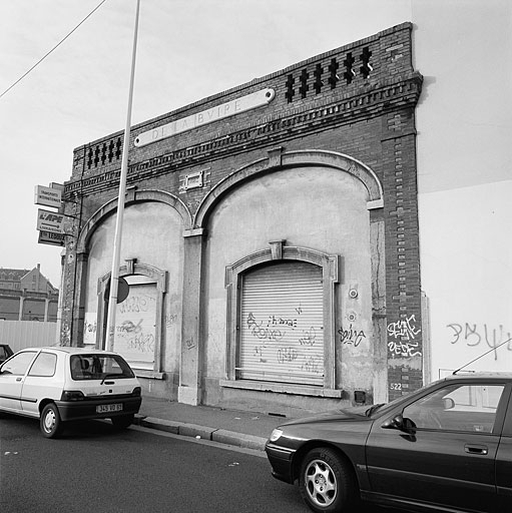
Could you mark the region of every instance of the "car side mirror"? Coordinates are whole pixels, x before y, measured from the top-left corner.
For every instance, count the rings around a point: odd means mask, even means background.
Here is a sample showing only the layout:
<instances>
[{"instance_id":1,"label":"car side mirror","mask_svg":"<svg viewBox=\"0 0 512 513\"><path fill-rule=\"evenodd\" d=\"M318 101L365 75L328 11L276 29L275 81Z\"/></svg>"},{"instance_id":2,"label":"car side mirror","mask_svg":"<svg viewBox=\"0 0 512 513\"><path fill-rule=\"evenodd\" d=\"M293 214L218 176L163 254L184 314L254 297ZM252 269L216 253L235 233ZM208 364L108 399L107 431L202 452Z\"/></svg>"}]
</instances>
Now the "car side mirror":
<instances>
[{"instance_id":1,"label":"car side mirror","mask_svg":"<svg viewBox=\"0 0 512 513\"><path fill-rule=\"evenodd\" d=\"M412 420L408 418L404 418L401 413L395 416L387 421L383 424L382 423L382 428L387 429L396 429L405 432L410 433L415 431L416 425Z\"/></svg>"},{"instance_id":2,"label":"car side mirror","mask_svg":"<svg viewBox=\"0 0 512 513\"><path fill-rule=\"evenodd\" d=\"M443 401L443 406L444 410L449 410L454 408L455 407L455 403L453 399L451 398L444 398Z\"/></svg>"},{"instance_id":3,"label":"car side mirror","mask_svg":"<svg viewBox=\"0 0 512 513\"><path fill-rule=\"evenodd\" d=\"M401 430L403 427L404 419L402 415L403 414L399 414L394 417L388 420L382 424L382 428L389 429L396 429Z\"/></svg>"}]
</instances>

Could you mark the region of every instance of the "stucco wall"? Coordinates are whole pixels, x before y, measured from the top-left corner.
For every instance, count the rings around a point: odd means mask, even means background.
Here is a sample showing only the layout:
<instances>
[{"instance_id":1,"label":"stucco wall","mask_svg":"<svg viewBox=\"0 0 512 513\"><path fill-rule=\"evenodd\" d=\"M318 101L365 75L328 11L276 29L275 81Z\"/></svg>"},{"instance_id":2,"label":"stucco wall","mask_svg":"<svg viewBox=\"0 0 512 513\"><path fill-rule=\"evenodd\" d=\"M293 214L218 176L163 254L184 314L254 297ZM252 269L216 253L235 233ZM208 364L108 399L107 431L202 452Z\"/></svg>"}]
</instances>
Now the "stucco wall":
<instances>
[{"instance_id":1,"label":"stucco wall","mask_svg":"<svg viewBox=\"0 0 512 513\"><path fill-rule=\"evenodd\" d=\"M209 270L204 303L207 310L207 324L205 332L207 393L213 403L215 380L225 378L226 344L226 292L224 279L226 266L249 254L266 247L271 240L286 239L286 245L305 247L341 256L340 282L337 286L336 317L336 356L340 370L337 380L338 387L369 389L372 369L371 267L369 214L367 208L367 191L359 180L339 170L319 167L305 167L277 171L245 184L224 198L210 218L205 263ZM365 335L357 339L357 345L350 343L350 337L343 337L343 329L348 330L351 323L353 328ZM358 288L359 301L349 301L346 294L348 286Z\"/></svg>"},{"instance_id":2,"label":"stucco wall","mask_svg":"<svg viewBox=\"0 0 512 513\"><path fill-rule=\"evenodd\" d=\"M153 202L128 205L125 211L120 261L136 258L139 263L148 264L168 272L167 292L164 296L162 321L164 328L162 345L164 357L164 369L171 374L177 372L179 348L178 347L180 324L181 298L183 255L182 221L178 213L167 205ZM95 230L89 242L88 274L85 305L86 309L85 313L86 321L96 319L98 304L97 281L111 270L112 252L112 241L114 237L115 216L108 216Z\"/></svg>"}]
</instances>

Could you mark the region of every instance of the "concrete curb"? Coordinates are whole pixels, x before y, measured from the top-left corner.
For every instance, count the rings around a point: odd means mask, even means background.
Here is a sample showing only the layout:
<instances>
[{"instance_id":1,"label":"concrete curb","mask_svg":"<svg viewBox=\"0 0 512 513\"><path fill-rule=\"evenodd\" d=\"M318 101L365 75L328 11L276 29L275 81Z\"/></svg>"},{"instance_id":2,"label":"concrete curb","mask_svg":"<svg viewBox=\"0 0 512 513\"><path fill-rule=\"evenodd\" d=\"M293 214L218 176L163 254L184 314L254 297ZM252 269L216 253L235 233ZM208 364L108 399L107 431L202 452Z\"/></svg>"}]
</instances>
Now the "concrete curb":
<instances>
[{"instance_id":1,"label":"concrete curb","mask_svg":"<svg viewBox=\"0 0 512 513\"><path fill-rule=\"evenodd\" d=\"M193 437L216 442L255 450L264 451L266 439L261 437L226 430L179 422L160 419L152 417L135 416L134 424L139 426L183 436Z\"/></svg>"}]
</instances>

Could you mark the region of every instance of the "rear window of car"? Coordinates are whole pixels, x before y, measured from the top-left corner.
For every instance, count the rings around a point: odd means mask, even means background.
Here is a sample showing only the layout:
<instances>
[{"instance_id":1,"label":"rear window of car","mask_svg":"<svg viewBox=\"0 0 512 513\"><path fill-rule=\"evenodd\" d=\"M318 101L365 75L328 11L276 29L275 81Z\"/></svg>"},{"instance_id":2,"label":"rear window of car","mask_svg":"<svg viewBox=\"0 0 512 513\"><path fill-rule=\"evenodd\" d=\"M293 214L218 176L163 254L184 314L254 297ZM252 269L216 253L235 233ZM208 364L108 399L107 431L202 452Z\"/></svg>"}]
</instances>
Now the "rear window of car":
<instances>
[{"instance_id":1,"label":"rear window of car","mask_svg":"<svg viewBox=\"0 0 512 513\"><path fill-rule=\"evenodd\" d=\"M72 380L101 380L107 378L117 379L122 378L134 378L134 373L124 359L117 355L83 354L85 355L72 355L70 359L71 373Z\"/></svg>"}]
</instances>

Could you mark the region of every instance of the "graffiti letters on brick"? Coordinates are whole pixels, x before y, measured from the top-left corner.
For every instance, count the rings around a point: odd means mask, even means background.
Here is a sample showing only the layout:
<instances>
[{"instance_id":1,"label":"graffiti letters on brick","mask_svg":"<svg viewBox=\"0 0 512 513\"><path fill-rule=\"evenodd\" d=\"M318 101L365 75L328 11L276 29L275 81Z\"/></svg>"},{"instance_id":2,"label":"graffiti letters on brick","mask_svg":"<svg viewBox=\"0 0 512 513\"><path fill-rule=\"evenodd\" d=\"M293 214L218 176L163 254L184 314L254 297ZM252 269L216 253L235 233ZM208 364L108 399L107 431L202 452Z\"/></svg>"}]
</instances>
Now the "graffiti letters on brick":
<instances>
[{"instance_id":1,"label":"graffiti letters on brick","mask_svg":"<svg viewBox=\"0 0 512 513\"><path fill-rule=\"evenodd\" d=\"M394 322L389 323L387 327L388 337L388 349L392 355L400 357L411 357L422 356L422 352L418 341L417 340L418 336L421 332L421 328L417 324L416 318L414 314Z\"/></svg>"}]
</instances>

